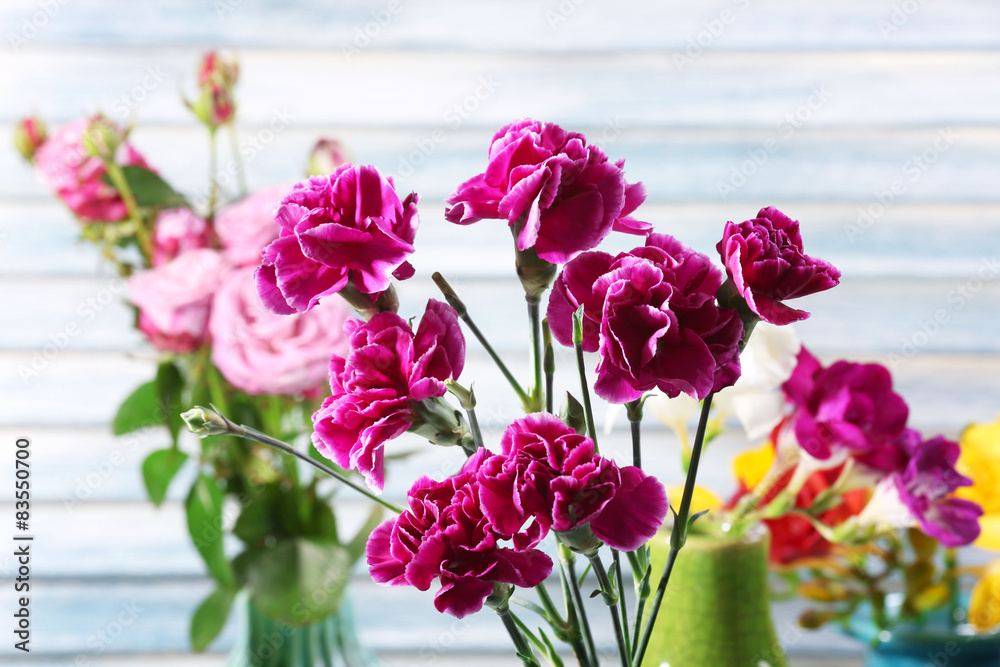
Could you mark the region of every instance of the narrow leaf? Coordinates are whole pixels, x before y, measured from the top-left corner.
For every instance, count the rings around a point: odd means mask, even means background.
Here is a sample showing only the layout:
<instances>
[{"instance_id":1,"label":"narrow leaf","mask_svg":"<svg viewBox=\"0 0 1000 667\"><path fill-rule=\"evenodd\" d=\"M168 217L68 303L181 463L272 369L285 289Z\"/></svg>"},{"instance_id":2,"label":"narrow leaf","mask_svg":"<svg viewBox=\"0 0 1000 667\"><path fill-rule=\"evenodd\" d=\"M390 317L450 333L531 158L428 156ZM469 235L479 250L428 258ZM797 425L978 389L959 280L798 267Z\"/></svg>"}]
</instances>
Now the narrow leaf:
<instances>
[{"instance_id":1,"label":"narrow leaf","mask_svg":"<svg viewBox=\"0 0 1000 667\"><path fill-rule=\"evenodd\" d=\"M203 473L198 476L187 499L186 506L187 522L190 535L195 546L205 562L212 577L224 587L234 588L234 578L232 568L224 553L222 519L223 492L212 478Z\"/></svg>"},{"instance_id":2,"label":"narrow leaf","mask_svg":"<svg viewBox=\"0 0 1000 667\"><path fill-rule=\"evenodd\" d=\"M142 167L134 166L121 166L123 175L139 206L143 207L172 208L186 205L186 199L156 173ZM113 186L109 176L105 174L104 181Z\"/></svg>"}]
</instances>

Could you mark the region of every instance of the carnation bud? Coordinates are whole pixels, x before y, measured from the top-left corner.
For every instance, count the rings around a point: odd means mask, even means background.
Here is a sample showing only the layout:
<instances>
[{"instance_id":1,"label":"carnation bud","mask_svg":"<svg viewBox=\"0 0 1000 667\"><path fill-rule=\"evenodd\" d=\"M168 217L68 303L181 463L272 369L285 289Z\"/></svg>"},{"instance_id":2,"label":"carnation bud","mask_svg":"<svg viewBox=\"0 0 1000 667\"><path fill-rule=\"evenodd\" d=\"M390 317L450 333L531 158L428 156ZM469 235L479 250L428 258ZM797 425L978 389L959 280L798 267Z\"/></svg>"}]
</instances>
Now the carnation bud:
<instances>
[{"instance_id":1,"label":"carnation bud","mask_svg":"<svg viewBox=\"0 0 1000 667\"><path fill-rule=\"evenodd\" d=\"M83 148L90 155L98 158L105 162L113 162L118 149L125 139L124 133L116 127L104 116L99 115L92 119L83 136Z\"/></svg>"},{"instance_id":2,"label":"carnation bud","mask_svg":"<svg viewBox=\"0 0 1000 667\"><path fill-rule=\"evenodd\" d=\"M596 553L599 548L603 543L593 532L589 523L587 523L576 527L569 531L554 531L561 542L571 550L588 557Z\"/></svg>"},{"instance_id":3,"label":"carnation bud","mask_svg":"<svg viewBox=\"0 0 1000 667\"><path fill-rule=\"evenodd\" d=\"M522 251L516 251L515 265L517 274L525 291L526 300L530 303L539 303L545 291L554 281L558 272L558 266L540 258L533 247Z\"/></svg>"},{"instance_id":4,"label":"carnation bud","mask_svg":"<svg viewBox=\"0 0 1000 667\"><path fill-rule=\"evenodd\" d=\"M213 410L199 406L195 407L181 414L181 418L183 419L192 433L201 437L224 434L230 432L231 428L230 422L225 418Z\"/></svg>"},{"instance_id":5,"label":"carnation bud","mask_svg":"<svg viewBox=\"0 0 1000 667\"><path fill-rule=\"evenodd\" d=\"M47 131L43 122L38 117L29 117L21 120L16 126L14 132L14 144L16 149L28 162L32 162L34 155L37 150L47 139Z\"/></svg>"},{"instance_id":6,"label":"carnation bud","mask_svg":"<svg viewBox=\"0 0 1000 667\"><path fill-rule=\"evenodd\" d=\"M425 438L433 444L443 446L460 446L469 451L475 451L476 448L470 431L463 415L442 398L433 397L419 401L412 401L413 424L408 430Z\"/></svg>"},{"instance_id":7,"label":"carnation bud","mask_svg":"<svg viewBox=\"0 0 1000 667\"><path fill-rule=\"evenodd\" d=\"M321 138L315 144L310 154L307 170L307 176L315 176L332 174L339 166L351 162L350 156L340 143L336 139Z\"/></svg>"}]
</instances>

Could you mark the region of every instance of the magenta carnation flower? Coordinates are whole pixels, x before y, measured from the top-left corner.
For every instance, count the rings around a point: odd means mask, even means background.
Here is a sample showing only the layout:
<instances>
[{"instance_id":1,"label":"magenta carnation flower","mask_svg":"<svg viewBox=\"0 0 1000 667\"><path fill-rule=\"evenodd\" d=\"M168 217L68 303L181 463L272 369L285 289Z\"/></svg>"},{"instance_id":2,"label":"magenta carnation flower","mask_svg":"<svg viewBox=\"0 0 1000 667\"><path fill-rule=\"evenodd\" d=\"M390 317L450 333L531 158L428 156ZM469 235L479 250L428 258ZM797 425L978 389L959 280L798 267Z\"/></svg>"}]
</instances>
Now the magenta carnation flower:
<instances>
[{"instance_id":1,"label":"magenta carnation flower","mask_svg":"<svg viewBox=\"0 0 1000 667\"><path fill-rule=\"evenodd\" d=\"M487 459L480 469L478 480L484 511L499 533L513 537L517 546L532 546L550 530L566 534L588 525L596 537L613 548L630 552L651 539L663 522L668 506L664 488L655 478L634 467L619 468L614 462L597 454L592 439L577 433L558 418L548 413L535 413L513 422L502 436L502 454ZM525 532L522 527L532 517L536 522Z\"/></svg>"},{"instance_id":2,"label":"magenta carnation flower","mask_svg":"<svg viewBox=\"0 0 1000 667\"><path fill-rule=\"evenodd\" d=\"M447 200L446 218L453 223L470 224L483 219L506 219L511 227L522 224L516 244L519 251L534 248L540 258L552 263L565 263L583 251L594 248L613 230L639 234L647 234L651 225L628 217L646 199L643 185L626 183L623 170L624 161L610 163L601 148L587 144L584 135L565 131L557 125L526 118L502 127L492 139L486 170L463 183Z\"/></svg>"},{"instance_id":3,"label":"magenta carnation flower","mask_svg":"<svg viewBox=\"0 0 1000 667\"><path fill-rule=\"evenodd\" d=\"M340 300L325 301L309 312L287 316L278 315L266 309L257 296L251 267L244 266L231 272L229 276L215 291L208 327L212 338L212 360L223 376L234 386L250 394L323 396L328 379L328 365L331 354L346 354L347 340L343 333L343 325L349 314L349 307Z\"/></svg>"},{"instance_id":4,"label":"magenta carnation flower","mask_svg":"<svg viewBox=\"0 0 1000 667\"><path fill-rule=\"evenodd\" d=\"M319 451L342 467L360 471L371 488L381 490L384 485L384 443L398 436L415 424L417 403L446 394L445 380L458 378L464 365L465 342L454 308L430 299L415 335L406 320L391 312L378 313L368 323L352 318L343 326L349 342L347 358L335 355L331 358L330 367L332 394L313 416L314 427L313 442Z\"/></svg>"},{"instance_id":5,"label":"magenta carnation flower","mask_svg":"<svg viewBox=\"0 0 1000 667\"><path fill-rule=\"evenodd\" d=\"M760 209L757 218L740 223L727 222L722 239L717 246L730 280L751 310L768 323L782 325L808 318L809 313L788 307L782 301L830 289L839 283L840 271L826 261L804 255L798 222L789 218L774 207Z\"/></svg>"},{"instance_id":6,"label":"magenta carnation flower","mask_svg":"<svg viewBox=\"0 0 1000 667\"><path fill-rule=\"evenodd\" d=\"M84 135L93 122L109 123L106 119L95 117L79 119L62 127L38 148L34 155L35 165L41 178L73 212L86 222L117 222L128 218L128 211L117 190L103 180L107 170L101 160L88 154L83 145ZM118 165L147 167L146 162L127 142L122 142L114 156ZM111 128L117 132L122 132L116 128Z\"/></svg>"},{"instance_id":7,"label":"magenta carnation flower","mask_svg":"<svg viewBox=\"0 0 1000 667\"><path fill-rule=\"evenodd\" d=\"M896 470L901 464L899 449L892 443L903 433L908 417L908 408L902 397L893 391L891 374L883 365L839 361L824 369L804 346L799 353L798 363L791 377L781 386L787 398L796 409L793 416L796 439L803 449L816 459L829 459L835 452L846 450L870 467L886 471Z\"/></svg>"},{"instance_id":8,"label":"magenta carnation flower","mask_svg":"<svg viewBox=\"0 0 1000 667\"><path fill-rule=\"evenodd\" d=\"M408 494L408 509L399 516L380 525L371 535L365 548L372 579L378 583L390 585L410 585L426 592L436 578L442 583L434 599L435 608L460 618L480 610L488 596L494 592L494 582L529 588L538 585L552 572L552 561L547 555L533 548L513 548L501 546L503 537L496 532L483 512L477 476L478 469L490 453L482 448L466 462L460 474L436 483L427 476L417 480Z\"/></svg>"},{"instance_id":9,"label":"magenta carnation flower","mask_svg":"<svg viewBox=\"0 0 1000 667\"><path fill-rule=\"evenodd\" d=\"M285 314L310 310L321 298L337 293L350 282L364 294L375 295L389 288L393 276L401 280L413 276L413 268L406 260L414 250L413 243L418 223L416 194L412 193L401 202L390 178L383 177L374 167L344 164L329 176L316 176L299 184L282 200L274 215L281 228L279 237L264 249L262 262L256 273L257 287L262 300L274 313Z\"/></svg>"},{"instance_id":10,"label":"magenta carnation flower","mask_svg":"<svg viewBox=\"0 0 1000 667\"><path fill-rule=\"evenodd\" d=\"M580 306L584 306L583 349L601 354L595 393L612 402L621 403L637 399L654 386L673 398L683 392L699 399L734 382L739 376L739 344L744 330L736 309L720 308L714 298L724 278L707 257L688 248L669 235L650 234L645 246L615 256L597 251L584 253L566 265L554 284L547 313L553 335L562 345L572 346L572 315Z\"/></svg>"}]
</instances>

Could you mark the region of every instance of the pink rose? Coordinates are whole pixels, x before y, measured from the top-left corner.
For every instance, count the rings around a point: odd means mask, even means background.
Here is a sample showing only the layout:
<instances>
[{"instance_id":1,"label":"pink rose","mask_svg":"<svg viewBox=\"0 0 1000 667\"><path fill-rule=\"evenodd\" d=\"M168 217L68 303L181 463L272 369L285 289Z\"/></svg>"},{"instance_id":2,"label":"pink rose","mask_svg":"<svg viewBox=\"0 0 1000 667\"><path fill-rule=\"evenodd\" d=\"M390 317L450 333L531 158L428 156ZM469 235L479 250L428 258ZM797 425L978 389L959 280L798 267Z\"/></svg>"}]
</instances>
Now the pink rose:
<instances>
[{"instance_id":1,"label":"pink rose","mask_svg":"<svg viewBox=\"0 0 1000 667\"><path fill-rule=\"evenodd\" d=\"M278 185L261 190L250 195L219 210L215 219L215 230L223 246L223 252L228 260L236 266L255 265L261 261L262 250L270 243L278 238L281 227L275 220L275 210L291 187L286 185Z\"/></svg>"},{"instance_id":2,"label":"pink rose","mask_svg":"<svg viewBox=\"0 0 1000 667\"><path fill-rule=\"evenodd\" d=\"M229 266L218 252L206 248L181 254L172 261L161 266L133 274L128 283L131 302L139 309L139 327L154 346L161 350L182 353L194 352L206 339L212 297L230 270Z\"/></svg>"},{"instance_id":3,"label":"pink rose","mask_svg":"<svg viewBox=\"0 0 1000 667\"><path fill-rule=\"evenodd\" d=\"M669 235L650 234L645 245L614 257L599 251L586 252L567 264L554 284L547 313L553 336L562 344L572 347L572 314L584 305L583 350L601 354L595 393L611 402L622 403L638 399L644 392L656 387L672 398L683 392L700 400L712 392L733 384L740 374L738 346L744 331L737 310L718 307L715 296L724 278L707 257L688 248Z\"/></svg>"},{"instance_id":4,"label":"pink rose","mask_svg":"<svg viewBox=\"0 0 1000 667\"><path fill-rule=\"evenodd\" d=\"M416 206L418 198L414 192L401 202L390 179L383 177L374 167L345 164L328 176L314 177L297 185L282 201L274 215L281 227L280 237L265 248L262 262L256 273L258 290L263 302L276 313L288 314L310 310L324 297L337 293L351 282L362 294L375 295L389 289L393 277L402 280L413 276L413 267L406 260L414 250L413 243L418 223Z\"/></svg>"},{"instance_id":5,"label":"pink rose","mask_svg":"<svg viewBox=\"0 0 1000 667\"><path fill-rule=\"evenodd\" d=\"M252 268L243 267L233 271L217 290L212 303L209 328L212 340L212 360L223 376L234 386L250 394L319 396L328 379L328 364L331 353L341 355L346 353L347 341L342 332L349 310L345 304L335 301L321 304L310 312L288 316L275 315L261 304L256 292Z\"/></svg>"},{"instance_id":6,"label":"pink rose","mask_svg":"<svg viewBox=\"0 0 1000 667\"><path fill-rule=\"evenodd\" d=\"M209 247L211 231L207 222L189 209L182 208L161 211L157 217L154 236L153 265L158 266L168 263L179 255L188 251Z\"/></svg>"},{"instance_id":7,"label":"pink rose","mask_svg":"<svg viewBox=\"0 0 1000 667\"><path fill-rule=\"evenodd\" d=\"M809 316L807 312L790 308L782 301L830 289L839 283L840 271L826 261L804 255L798 222L790 219L774 207L760 209L757 218L737 224L727 222L722 240L716 245L733 285L745 300L750 309L766 322L781 325L805 319Z\"/></svg>"},{"instance_id":8,"label":"pink rose","mask_svg":"<svg viewBox=\"0 0 1000 667\"><path fill-rule=\"evenodd\" d=\"M555 264L567 262L581 252L596 247L612 230L638 234L648 234L651 225L627 217L646 199L643 185L625 183L622 161L611 163L599 147L587 144L583 134L567 132L557 125L525 118L501 128L492 139L486 170L463 183L447 200L446 218L453 223L470 224L483 219L506 219L512 228L522 223L516 244L519 252L533 247L540 258Z\"/></svg>"},{"instance_id":9,"label":"pink rose","mask_svg":"<svg viewBox=\"0 0 1000 667\"><path fill-rule=\"evenodd\" d=\"M106 172L104 165L99 158L90 156L83 146L84 134L93 122L110 122L100 117L76 120L62 127L36 151L34 159L40 177L63 201L73 212L86 222L116 222L126 219L128 214L125 204L113 187L102 180ZM116 151L116 163L122 166L147 166L142 157L127 143L123 142ZM111 129L116 132L122 132L116 128Z\"/></svg>"},{"instance_id":10,"label":"pink rose","mask_svg":"<svg viewBox=\"0 0 1000 667\"><path fill-rule=\"evenodd\" d=\"M393 312L381 312L367 322L349 318L344 328L349 338L349 349L346 358L335 355L330 359L330 379L332 394L312 417L315 425L313 441L318 451L344 468L359 470L371 488L381 490L384 484L384 445L416 424L420 402L445 395L445 380L458 378L464 366L465 342L454 309L441 302L430 300L415 334L407 322Z\"/></svg>"}]
</instances>

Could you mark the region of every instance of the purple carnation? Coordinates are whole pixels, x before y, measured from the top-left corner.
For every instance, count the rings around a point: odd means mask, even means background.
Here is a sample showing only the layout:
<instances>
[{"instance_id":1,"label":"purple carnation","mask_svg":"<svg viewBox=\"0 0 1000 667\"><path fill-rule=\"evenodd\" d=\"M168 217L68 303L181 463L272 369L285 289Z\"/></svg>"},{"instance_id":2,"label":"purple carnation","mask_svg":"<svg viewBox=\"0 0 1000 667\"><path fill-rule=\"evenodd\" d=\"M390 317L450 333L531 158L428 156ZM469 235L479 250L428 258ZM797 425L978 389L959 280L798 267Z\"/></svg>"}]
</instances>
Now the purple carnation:
<instances>
[{"instance_id":1,"label":"purple carnation","mask_svg":"<svg viewBox=\"0 0 1000 667\"><path fill-rule=\"evenodd\" d=\"M604 252L586 252L567 264L553 286L547 313L553 335L562 345L572 346L572 315L580 306L584 306L583 350L601 353L595 392L610 402L622 403L634 400L655 386L672 398L683 392L699 399L734 383L739 376L739 344L744 330L736 309L719 308L715 297L724 277L706 256L688 248L669 235L650 234L645 245L614 257Z\"/></svg>"},{"instance_id":2,"label":"purple carnation","mask_svg":"<svg viewBox=\"0 0 1000 667\"><path fill-rule=\"evenodd\" d=\"M504 536L497 533L483 512L477 474L484 460L491 456L487 450L481 449L468 460L459 474L438 483L426 477L417 480L408 494L408 509L399 516L383 523L371 535L365 548L372 579L378 583L390 585L410 585L420 590L428 590L435 578L442 584L433 601L436 608L460 618L481 609L487 597L494 592L494 582L524 587L537 586L552 572L552 561L547 555L533 548L513 548L500 546Z\"/></svg>"},{"instance_id":3,"label":"purple carnation","mask_svg":"<svg viewBox=\"0 0 1000 667\"><path fill-rule=\"evenodd\" d=\"M623 170L624 160L613 164L599 147L587 144L583 134L568 132L557 125L526 118L502 127L492 139L486 170L461 184L447 200L446 218L451 222L465 225L484 219L506 219L511 227L521 224L516 244L519 252L533 247L540 258L554 264L565 263L583 251L595 248L612 230L645 235L652 227L628 216L646 199L643 185L626 183Z\"/></svg>"},{"instance_id":4,"label":"purple carnation","mask_svg":"<svg viewBox=\"0 0 1000 667\"><path fill-rule=\"evenodd\" d=\"M782 301L826 290L839 283L840 271L826 261L805 255L797 221L791 219L773 207L760 209L757 218L740 223L727 222L722 239L717 246L730 279L751 310L766 322L782 325L808 318L809 313L786 306Z\"/></svg>"},{"instance_id":5,"label":"purple carnation","mask_svg":"<svg viewBox=\"0 0 1000 667\"><path fill-rule=\"evenodd\" d=\"M361 293L375 295L389 288L393 277L401 280L413 276L413 268L406 260L414 251L413 243L418 223L416 194L412 193L401 202L390 179L382 176L374 167L344 164L329 176L316 176L296 185L276 208L275 217L281 227L280 236L263 250L263 260L256 273L257 287L262 300L274 313L285 314L308 311L322 298L339 292L351 281Z\"/></svg>"},{"instance_id":6,"label":"purple carnation","mask_svg":"<svg viewBox=\"0 0 1000 667\"><path fill-rule=\"evenodd\" d=\"M409 429L415 422L414 403L446 394L445 380L458 378L464 366L465 342L454 308L430 299L415 335L407 322L393 312L379 313L367 322L349 318L344 328L350 348L346 358L334 354L330 363L332 394L312 417L315 426L313 441L318 451L345 468L358 470L372 489L382 490L384 483L384 444Z\"/></svg>"}]
</instances>

